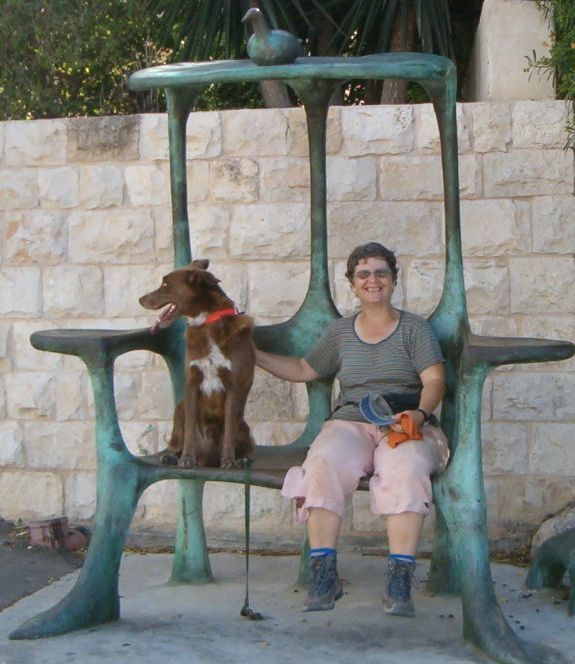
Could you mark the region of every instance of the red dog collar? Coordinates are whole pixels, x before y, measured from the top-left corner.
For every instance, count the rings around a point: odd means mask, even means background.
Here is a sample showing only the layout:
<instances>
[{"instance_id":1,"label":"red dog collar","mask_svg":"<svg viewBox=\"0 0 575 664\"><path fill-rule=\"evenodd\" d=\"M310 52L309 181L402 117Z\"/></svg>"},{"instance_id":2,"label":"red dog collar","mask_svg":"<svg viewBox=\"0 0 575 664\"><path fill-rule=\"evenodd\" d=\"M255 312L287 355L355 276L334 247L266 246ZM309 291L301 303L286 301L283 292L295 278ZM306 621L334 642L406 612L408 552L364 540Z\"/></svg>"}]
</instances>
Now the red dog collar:
<instances>
[{"instance_id":1,"label":"red dog collar","mask_svg":"<svg viewBox=\"0 0 575 664\"><path fill-rule=\"evenodd\" d=\"M211 324L224 317L230 316L234 316L238 314L238 310L234 307L235 308L228 308L213 312L209 314L203 324Z\"/></svg>"}]
</instances>

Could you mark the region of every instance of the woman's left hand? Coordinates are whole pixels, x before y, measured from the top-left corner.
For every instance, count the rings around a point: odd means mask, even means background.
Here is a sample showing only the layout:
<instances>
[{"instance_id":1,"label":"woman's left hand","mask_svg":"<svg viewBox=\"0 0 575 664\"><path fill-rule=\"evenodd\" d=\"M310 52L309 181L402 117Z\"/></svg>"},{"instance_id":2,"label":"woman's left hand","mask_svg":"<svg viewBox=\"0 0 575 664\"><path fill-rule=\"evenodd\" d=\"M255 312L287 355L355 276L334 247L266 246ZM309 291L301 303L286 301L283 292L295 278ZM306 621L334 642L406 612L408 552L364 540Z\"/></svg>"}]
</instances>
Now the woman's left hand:
<instances>
[{"instance_id":1,"label":"woman's left hand","mask_svg":"<svg viewBox=\"0 0 575 664\"><path fill-rule=\"evenodd\" d=\"M401 412L394 415L394 423L390 425L390 429L397 432L402 432L403 430L401 426L400 421L401 416L405 414L409 416L420 428L423 424L425 419L422 413L418 410L406 410Z\"/></svg>"}]
</instances>

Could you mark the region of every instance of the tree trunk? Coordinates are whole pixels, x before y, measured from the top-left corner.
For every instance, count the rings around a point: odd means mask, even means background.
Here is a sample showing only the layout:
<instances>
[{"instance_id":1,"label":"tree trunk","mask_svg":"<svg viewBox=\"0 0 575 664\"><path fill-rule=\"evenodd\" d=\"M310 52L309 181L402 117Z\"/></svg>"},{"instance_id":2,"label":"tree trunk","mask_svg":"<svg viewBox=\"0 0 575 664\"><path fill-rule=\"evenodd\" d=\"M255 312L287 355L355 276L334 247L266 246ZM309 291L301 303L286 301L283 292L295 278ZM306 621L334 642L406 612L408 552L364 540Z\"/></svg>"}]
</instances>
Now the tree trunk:
<instances>
[{"instance_id":1,"label":"tree trunk","mask_svg":"<svg viewBox=\"0 0 575 664\"><path fill-rule=\"evenodd\" d=\"M390 52L404 52L413 50L415 39L415 15L412 9L408 15L407 28L407 34L403 35L401 25L400 12L397 13L392 37L390 47ZM403 104L407 102L408 81L395 79L385 79L383 83L380 101L381 104Z\"/></svg>"},{"instance_id":2,"label":"tree trunk","mask_svg":"<svg viewBox=\"0 0 575 664\"><path fill-rule=\"evenodd\" d=\"M267 80L261 82L259 85L260 93L264 101L266 108L278 108L291 107L294 105L291 101L287 87L281 80Z\"/></svg>"}]
</instances>

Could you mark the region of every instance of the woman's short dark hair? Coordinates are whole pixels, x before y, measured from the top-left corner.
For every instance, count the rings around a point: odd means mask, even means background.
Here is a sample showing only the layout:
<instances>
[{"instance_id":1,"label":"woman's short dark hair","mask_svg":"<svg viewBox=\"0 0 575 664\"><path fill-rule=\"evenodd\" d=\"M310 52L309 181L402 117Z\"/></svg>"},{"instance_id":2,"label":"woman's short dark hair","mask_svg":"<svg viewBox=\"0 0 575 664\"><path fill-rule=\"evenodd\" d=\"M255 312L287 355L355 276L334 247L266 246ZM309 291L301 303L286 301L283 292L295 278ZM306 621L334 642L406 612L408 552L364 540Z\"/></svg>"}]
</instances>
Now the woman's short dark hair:
<instances>
[{"instance_id":1,"label":"woman's short dark hair","mask_svg":"<svg viewBox=\"0 0 575 664\"><path fill-rule=\"evenodd\" d=\"M392 273L393 283L397 282L398 269L396 256L393 251L376 242L371 242L361 245L355 248L348 257L347 264L346 276L348 280L352 281L355 269L359 262L368 258L376 257L384 259L387 263Z\"/></svg>"}]
</instances>

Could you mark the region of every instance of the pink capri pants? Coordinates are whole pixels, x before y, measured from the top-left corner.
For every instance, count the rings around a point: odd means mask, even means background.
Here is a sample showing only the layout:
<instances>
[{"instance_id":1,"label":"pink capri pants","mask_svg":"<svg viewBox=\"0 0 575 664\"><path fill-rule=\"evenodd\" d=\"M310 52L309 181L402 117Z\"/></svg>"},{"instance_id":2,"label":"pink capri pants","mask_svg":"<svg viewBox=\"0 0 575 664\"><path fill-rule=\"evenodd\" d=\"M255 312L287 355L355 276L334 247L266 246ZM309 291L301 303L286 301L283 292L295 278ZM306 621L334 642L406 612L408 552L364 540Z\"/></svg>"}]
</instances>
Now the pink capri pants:
<instances>
[{"instance_id":1,"label":"pink capri pants","mask_svg":"<svg viewBox=\"0 0 575 664\"><path fill-rule=\"evenodd\" d=\"M323 508L334 512L343 518L347 504L363 477L370 476L369 486L372 513L386 515L403 513L407 511L428 514L432 500L431 476L440 473L445 469L449 456L447 439L439 428L429 425L422 426L423 440L405 442L392 449L387 443L387 433L380 431L375 424L338 420L328 420L310 447L303 465L290 468L283 483L282 496L296 500L298 522L307 521L310 508Z\"/></svg>"}]
</instances>

